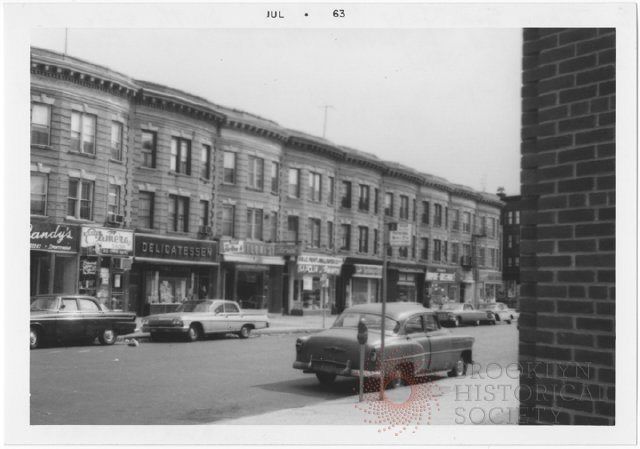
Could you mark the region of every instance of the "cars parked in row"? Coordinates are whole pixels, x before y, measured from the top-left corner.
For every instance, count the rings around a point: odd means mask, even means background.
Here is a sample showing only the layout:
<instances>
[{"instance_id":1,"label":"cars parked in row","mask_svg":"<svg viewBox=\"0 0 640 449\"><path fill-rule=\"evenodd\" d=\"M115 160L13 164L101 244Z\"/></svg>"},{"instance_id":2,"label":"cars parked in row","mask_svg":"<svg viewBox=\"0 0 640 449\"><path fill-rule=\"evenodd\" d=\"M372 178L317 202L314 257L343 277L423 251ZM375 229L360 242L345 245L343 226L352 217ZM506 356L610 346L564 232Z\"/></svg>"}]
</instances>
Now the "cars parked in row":
<instances>
[{"instance_id":1,"label":"cars parked in row","mask_svg":"<svg viewBox=\"0 0 640 449\"><path fill-rule=\"evenodd\" d=\"M460 326L464 324L478 325L483 322L495 324L495 317L493 312L480 310L476 310L472 304L464 303L449 302L441 305L439 310L437 312L437 318L441 325L448 325L456 327Z\"/></svg>"},{"instance_id":2,"label":"cars parked in row","mask_svg":"<svg viewBox=\"0 0 640 449\"><path fill-rule=\"evenodd\" d=\"M493 313L496 323L502 321L508 323L506 324L511 324L512 321L517 320L519 314L516 310L509 308L506 304L498 302L494 302L492 303L483 303L479 304L478 309L482 311L489 312Z\"/></svg>"},{"instance_id":3,"label":"cars parked in row","mask_svg":"<svg viewBox=\"0 0 640 449\"><path fill-rule=\"evenodd\" d=\"M34 349L47 344L75 342L93 343L97 337L102 345L110 345L114 344L118 335L128 334L134 331L136 327L136 313L114 311L110 310L94 297L78 295L63 295L61 296L53 296L39 297L32 301L30 307L30 349Z\"/></svg>"},{"instance_id":4,"label":"cars parked in row","mask_svg":"<svg viewBox=\"0 0 640 449\"><path fill-rule=\"evenodd\" d=\"M152 341L156 341L164 337L180 337L190 341L195 341L207 335L235 333L242 338L248 338L252 330L269 327L269 321L267 315L259 311L254 312L241 309L238 302L220 299L205 299L199 300L187 301L180 305L175 312L147 316L142 322L142 332L149 332Z\"/></svg>"},{"instance_id":5,"label":"cars parked in row","mask_svg":"<svg viewBox=\"0 0 640 449\"><path fill-rule=\"evenodd\" d=\"M366 324L368 331L368 340L365 347L364 377L380 379L383 366L385 385L393 385L435 372L447 371L451 377L465 374L467 364L472 363L473 337L454 334L440 327L434 310L428 309L417 303L389 303L386 307L384 331L382 327L382 312L380 303L355 305L345 310L336 320L331 328L317 334L298 338L296 342L296 359L292 367L307 373L314 373L322 384L331 384L337 376L358 377L360 368L360 346L357 339L358 324L361 320ZM380 343L382 332L385 332L385 365L380 364Z\"/></svg>"}]
</instances>

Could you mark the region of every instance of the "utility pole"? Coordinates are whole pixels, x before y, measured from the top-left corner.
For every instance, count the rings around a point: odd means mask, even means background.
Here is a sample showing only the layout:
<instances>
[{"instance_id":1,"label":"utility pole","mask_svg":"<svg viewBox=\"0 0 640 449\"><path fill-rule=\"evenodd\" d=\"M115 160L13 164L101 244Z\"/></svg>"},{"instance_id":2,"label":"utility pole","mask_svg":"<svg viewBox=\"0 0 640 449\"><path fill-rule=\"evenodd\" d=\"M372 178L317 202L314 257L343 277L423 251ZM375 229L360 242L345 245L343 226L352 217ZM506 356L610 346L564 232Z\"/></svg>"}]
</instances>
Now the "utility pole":
<instances>
[{"instance_id":1,"label":"utility pole","mask_svg":"<svg viewBox=\"0 0 640 449\"><path fill-rule=\"evenodd\" d=\"M322 137L325 138L326 136L326 129L327 123L328 109L330 108L334 109L332 105L325 105L323 106L324 110L324 114L323 129Z\"/></svg>"}]
</instances>

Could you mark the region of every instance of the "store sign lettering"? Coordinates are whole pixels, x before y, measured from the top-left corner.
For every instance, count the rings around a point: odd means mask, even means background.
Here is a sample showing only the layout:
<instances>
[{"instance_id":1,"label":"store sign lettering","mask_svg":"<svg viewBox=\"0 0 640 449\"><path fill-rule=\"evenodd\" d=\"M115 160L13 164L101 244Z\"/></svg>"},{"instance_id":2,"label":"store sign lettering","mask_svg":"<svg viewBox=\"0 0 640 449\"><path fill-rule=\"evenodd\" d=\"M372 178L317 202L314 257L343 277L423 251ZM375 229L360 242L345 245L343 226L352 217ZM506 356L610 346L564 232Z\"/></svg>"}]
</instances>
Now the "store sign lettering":
<instances>
[{"instance_id":1,"label":"store sign lettering","mask_svg":"<svg viewBox=\"0 0 640 449\"><path fill-rule=\"evenodd\" d=\"M427 268L425 279L428 281L433 281L454 282L455 280L455 272L453 272L444 268Z\"/></svg>"},{"instance_id":2,"label":"store sign lettering","mask_svg":"<svg viewBox=\"0 0 640 449\"><path fill-rule=\"evenodd\" d=\"M372 265L368 265L354 264L355 269L354 276L358 277L377 278L382 278L382 266Z\"/></svg>"},{"instance_id":3,"label":"store sign lettering","mask_svg":"<svg viewBox=\"0 0 640 449\"><path fill-rule=\"evenodd\" d=\"M341 267L344 259L337 257L319 255L307 255L303 254L297 257L297 272L301 274L329 274L336 275L340 274Z\"/></svg>"},{"instance_id":4,"label":"store sign lettering","mask_svg":"<svg viewBox=\"0 0 640 449\"><path fill-rule=\"evenodd\" d=\"M217 261L217 243L209 241L195 241L164 239L155 237L140 235L136 235L135 248L135 257L146 257L160 259L172 259L192 261L206 261L208 262Z\"/></svg>"},{"instance_id":5,"label":"store sign lettering","mask_svg":"<svg viewBox=\"0 0 640 449\"><path fill-rule=\"evenodd\" d=\"M213 250L210 248L204 248L187 245L176 245L164 244L148 243L144 242L142 245L142 253L146 254L176 257L213 257Z\"/></svg>"},{"instance_id":6,"label":"store sign lettering","mask_svg":"<svg viewBox=\"0 0 640 449\"><path fill-rule=\"evenodd\" d=\"M116 255L131 256L133 252L133 232L130 231L116 230L105 228L100 228L82 227L81 247L89 249L97 254L108 255Z\"/></svg>"},{"instance_id":7,"label":"store sign lettering","mask_svg":"<svg viewBox=\"0 0 640 449\"><path fill-rule=\"evenodd\" d=\"M72 251L76 251L78 242L78 233L75 227L45 223L30 223L30 249L35 250L49 250Z\"/></svg>"},{"instance_id":8,"label":"store sign lettering","mask_svg":"<svg viewBox=\"0 0 640 449\"><path fill-rule=\"evenodd\" d=\"M244 240L227 240L221 242L222 254L228 255L237 254L260 256L271 256L275 255L275 248L273 244L261 242L248 242Z\"/></svg>"}]
</instances>

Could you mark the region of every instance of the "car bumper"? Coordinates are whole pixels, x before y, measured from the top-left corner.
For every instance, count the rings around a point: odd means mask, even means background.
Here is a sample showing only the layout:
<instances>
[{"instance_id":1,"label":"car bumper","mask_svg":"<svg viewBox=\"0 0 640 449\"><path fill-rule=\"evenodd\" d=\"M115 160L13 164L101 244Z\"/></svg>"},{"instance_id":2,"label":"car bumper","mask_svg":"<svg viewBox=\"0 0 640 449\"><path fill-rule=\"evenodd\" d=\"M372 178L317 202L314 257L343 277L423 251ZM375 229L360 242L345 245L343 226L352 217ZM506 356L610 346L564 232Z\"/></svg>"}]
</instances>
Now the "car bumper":
<instances>
[{"instance_id":1,"label":"car bumper","mask_svg":"<svg viewBox=\"0 0 640 449\"><path fill-rule=\"evenodd\" d=\"M189 328L181 327L152 327L150 328L149 329L149 333L153 335L154 334L184 334L188 332Z\"/></svg>"},{"instance_id":2,"label":"car bumper","mask_svg":"<svg viewBox=\"0 0 640 449\"><path fill-rule=\"evenodd\" d=\"M324 361L315 361L313 360L308 362L295 361L293 365L293 369L299 369L306 373L312 373L321 372L332 373L340 376L351 377L360 377L360 369L352 369L350 361L347 362L346 366ZM372 371L364 370L364 377L373 378L380 378L380 371Z\"/></svg>"}]
</instances>

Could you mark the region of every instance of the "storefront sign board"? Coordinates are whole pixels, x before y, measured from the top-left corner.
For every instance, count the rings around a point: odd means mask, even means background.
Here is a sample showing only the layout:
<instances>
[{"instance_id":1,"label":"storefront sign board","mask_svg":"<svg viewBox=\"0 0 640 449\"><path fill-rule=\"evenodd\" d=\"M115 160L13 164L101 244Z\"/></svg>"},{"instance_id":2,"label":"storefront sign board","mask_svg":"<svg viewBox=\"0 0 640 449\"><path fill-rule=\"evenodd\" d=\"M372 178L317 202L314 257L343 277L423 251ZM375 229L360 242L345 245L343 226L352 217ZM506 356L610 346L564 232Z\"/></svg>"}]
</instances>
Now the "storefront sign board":
<instances>
[{"instance_id":1,"label":"storefront sign board","mask_svg":"<svg viewBox=\"0 0 640 449\"><path fill-rule=\"evenodd\" d=\"M156 259L160 261L193 262L199 262L216 263L218 259L218 247L216 242L204 240L184 239L174 239L148 235L144 234L136 234L135 243L135 258Z\"/></svg>"},{"instance_id":2,"label":"storefront sign board","mask_svg":"<svg viewBox=\"0 0 640 449\"><path fill-rule=\"evenodd\" d=\"M86 248L88 252L103 255L116 255L129 257L133 255L133 232L123 230L104 228L82 227L80 243L82 248Z\"/></svg>"},{"instance_id":3,"label":"storefront sign board","mask_svg":"<svg viewBox=\"0 0 640 449\"><path fill-rule=\"evenodd\" d=\"M356 277L373 278L382 279L382 266L378 265L374 265L354 264L355 270L353 276Z\"/></svg>"},{"instance_id":4,"label":"storefront sign board","mask_svg":"<svg viewBox=\"0 0 640 449\"><path fill-rule=\"evenodd\" d=\"M311 254L302 254L297 257L297 272L303 274L320 274L324 273L334 275L340 274L341 266L342 268L343 258L339 257Z\"/></svg>"},{"instance_id":5,"label":"storefront sign board","mask_svg":"<svg viewBox=\"0 0 640 449\"><path fill-rule=\"evenodd\" d=\"M389 231L389 243L391 246L398 247L410 246L412 238L412 228L411 224L407 223L398 223L396 231Z\"/></svg>"},{"instance_id":6,"label":"storefront sign board","mask_svg":"<svg viewBox=\"0 0 640 449\"><path fill-rule=\"evenodd\" d=\"M43 223L35 222L30 224L30 250L55 251L63 251L78 252L80 228L76 226L63 225L48 223Z\"/></svg>"}]
</instances>

